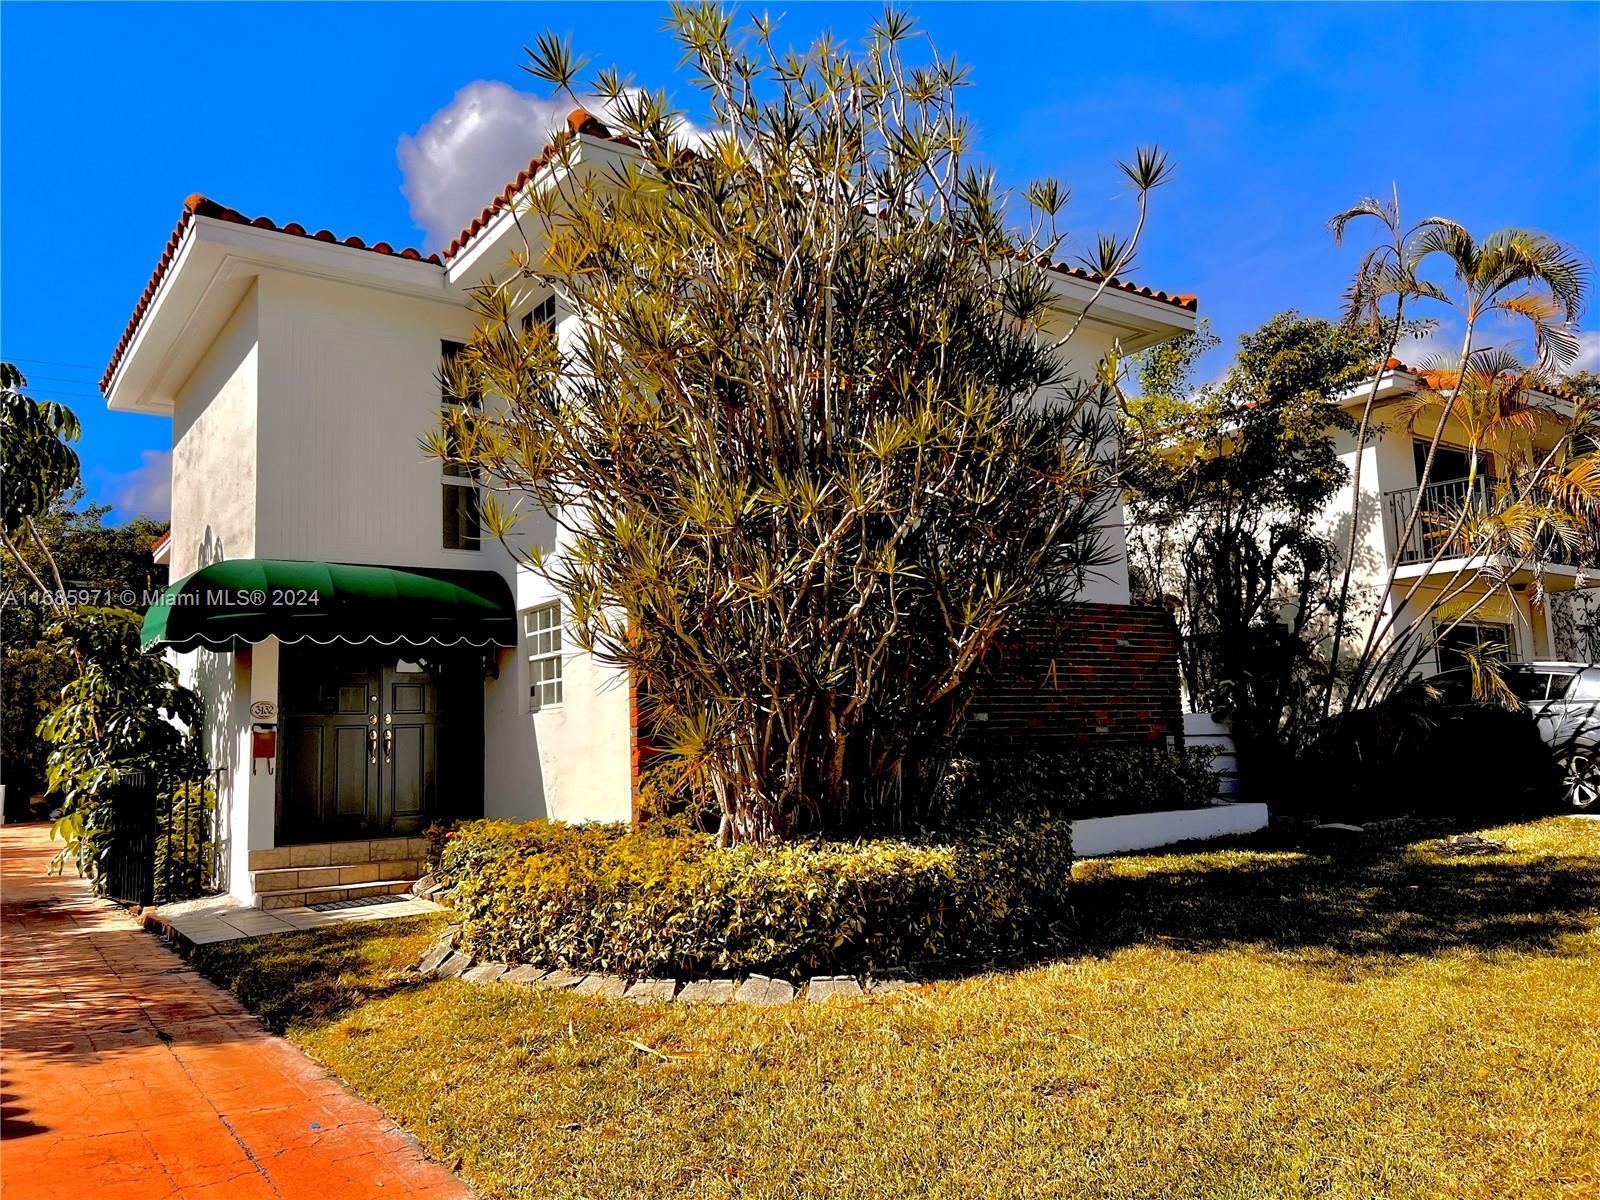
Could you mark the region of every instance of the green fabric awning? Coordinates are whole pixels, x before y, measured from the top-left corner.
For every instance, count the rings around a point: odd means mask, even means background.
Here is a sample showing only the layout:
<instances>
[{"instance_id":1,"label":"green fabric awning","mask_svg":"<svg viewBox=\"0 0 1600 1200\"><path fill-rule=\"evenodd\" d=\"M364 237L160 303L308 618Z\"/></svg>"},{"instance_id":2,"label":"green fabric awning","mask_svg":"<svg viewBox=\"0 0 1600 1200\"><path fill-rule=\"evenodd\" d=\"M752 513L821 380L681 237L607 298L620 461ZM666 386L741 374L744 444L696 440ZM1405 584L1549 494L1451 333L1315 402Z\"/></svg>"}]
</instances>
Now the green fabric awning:
<instances>
[{"instance_id":1,"label":"green fabric awning","mask_svg":"<svg viewBox=\"0 0 1600 1200\"><path fill-rule=\"evenodd\" d=\"M448 646L512 646L517 638L512 590L502 575L488 571L450 570L265 559L241 559L217 562L171 584L143 619L142 647L230 650L274 636L287 643L408 644Z\"/></svg>"}]
</instances>

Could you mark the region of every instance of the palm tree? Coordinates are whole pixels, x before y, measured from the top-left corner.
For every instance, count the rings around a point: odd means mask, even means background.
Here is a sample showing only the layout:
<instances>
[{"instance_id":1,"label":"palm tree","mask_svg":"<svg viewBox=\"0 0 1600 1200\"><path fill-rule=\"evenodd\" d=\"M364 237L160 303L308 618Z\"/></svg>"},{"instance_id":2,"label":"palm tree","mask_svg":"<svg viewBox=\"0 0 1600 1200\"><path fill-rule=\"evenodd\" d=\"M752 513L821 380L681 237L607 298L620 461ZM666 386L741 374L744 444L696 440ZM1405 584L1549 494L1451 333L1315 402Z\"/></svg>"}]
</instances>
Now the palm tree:
<instances>
[{"instance_id":1,"label":"palm tree","mask_svg":"<svg viewBox=\"0 0 1600 1200\"><path fill-rule=\"evenodd\" d=\"M1351 486L1351 509L1343 572L1333 620L1334 642L1323 695L1322 712L1329 712L1346 623L1352 571L1359 533L1363 452L1370 430L1371 416L1379 391L1384 368L1392 358L1405 326L1406 301L1421 297L1445 299L1438 288L1417 276L1414 246L1420 227L1407 230L1402 219L1397 186L1392 186L1391 200L1366 197L1328 221L1336 245L1341 245L1348 227L1363 216L1380 222L1384 237L1363 255L1345 297L1342 316L1347 327L1365 327L1375 336L1388 333L1379 368L1373 374L1357 428ZM1393 301L1392 314L1384 313L1385 301Z\"/></svg>"},{"instance_id":2,"label":"palm tree","mask_svg":"<svg viewBox=\"0 0 1600 1200\"><path fill-rule=\"evenodd\" d=\"M1472 373L1478 327L1485 319L1500 315L1523 319L1531 325L1536 358L1532 380L1553 380L1575 360L1579 346L1574 327L1588 294L1588 269L1574 248L1539 232L1513 228L1501 230L1479 241L1459 223L1444 217L1429 217L1398 241L1392 260L1387 246L1375 271L1380 284L1392 277L1394 288L1408 287L1413 295L1443 303L1461 316L1464 337L1447 396L1442 398L1440 419L1431 437L1418 480L1419 493L1428 486L1439 445L1464 383ZM1397 620L1403 605L1395 605L1387 621L1371 623L1347 696L1359 697L1380 636ZM1397 541L1380 597L1392 593L1402 553L1421 515L1421 505L1414 506ZM1420 280L1421 269L1434 258L1443 258L1452 273L1455 292ZM1408 600L1421 584L1420 576L1407 595ZM1346 577L1354 564L1345 562Z\"/></svg>"}]
</instances>

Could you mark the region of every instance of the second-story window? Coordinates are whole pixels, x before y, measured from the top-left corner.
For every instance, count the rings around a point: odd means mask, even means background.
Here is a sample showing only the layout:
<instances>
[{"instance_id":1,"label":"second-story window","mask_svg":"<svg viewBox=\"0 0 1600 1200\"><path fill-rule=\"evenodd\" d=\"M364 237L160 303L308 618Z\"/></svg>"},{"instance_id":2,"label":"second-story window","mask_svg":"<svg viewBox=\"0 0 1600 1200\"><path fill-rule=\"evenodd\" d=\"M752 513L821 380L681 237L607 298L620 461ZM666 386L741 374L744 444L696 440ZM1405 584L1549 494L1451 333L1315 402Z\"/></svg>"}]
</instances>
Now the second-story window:
<instances>
[{"instance_id":1,"label":"second-story window","mask_svg":"<svg viewBox=\"0 0 1600 1200\"><path fill-rule=\"evenodd\" d=\"M481 544L480 496L475 468L466 464L447 461L443 466L442 489L442 546L447 549L477 551ZM482 399L474 390L463 393L455 384L451 372L447 369L442 372L441 409L446 413L479 407ZM441 344L442 357L446 364L452 362L464 348L462 343L444 340Z\"/></svg>"},{"instance_id":2,"label":"second-story window","mask_svg":"<svg viewBox=\"0 0 1600 1200\"><path fill-rule=\"evenodd\" d=\"M530 332L537 323L554 333L556 325L556 297L552 294L533 307L522 319L523 327L525 332Z\"/></svg>"}]
</instances>

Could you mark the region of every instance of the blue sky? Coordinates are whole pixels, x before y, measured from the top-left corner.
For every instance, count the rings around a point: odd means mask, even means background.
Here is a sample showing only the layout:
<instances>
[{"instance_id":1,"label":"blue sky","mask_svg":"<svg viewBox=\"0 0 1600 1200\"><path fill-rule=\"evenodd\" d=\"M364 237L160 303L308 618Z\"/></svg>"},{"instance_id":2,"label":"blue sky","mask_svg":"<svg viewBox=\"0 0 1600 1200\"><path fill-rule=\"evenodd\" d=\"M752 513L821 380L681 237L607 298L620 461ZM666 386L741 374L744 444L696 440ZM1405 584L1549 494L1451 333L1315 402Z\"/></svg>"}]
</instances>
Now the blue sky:
<instances>
[{"instance_id":1,"label":"blue sky","mask_svg":"<svg viewBox=\"0 0 1600 1200\"><path fill-rule=\"evenodd\" d=\"M521 47L546 28L569 34L596 64L616 63L647 86L667 86L693 115L694 96L675 73L676 54L659 29L665 5L564 3L558 4L0 4L0 354L22 365L38 393L69 402L84 420L83 459L90 492L127 515L159 507L170 431L165 420L106 412L95 385L188 194L197 190L244 212L433 251L454 211L482 204L505 176L495 159L523 163L545 139L535 125L537 83L521 71ZM1334 249L1323 227L1327 216L1360 196L1398 184L1408 215L1449 214L1481 234L1509 223L1540 228L1600 256L1600 5L1017 5L946 3L913 7L940 47L973 67L965 102L982 135L981 148L1010 181L1054 173L1074 188L1068 226L1083 239L1130 216L1113 161L1144 141L1171 150L1179 173L1158 197L1136 279L1171 291L1192 292L1226 343L1284 307L1331 314L1359 248ZM795 4L782 9L784 34L802 44L824 28L853 39L879 10L875 4Z\"/></svg>"}]
</instances>

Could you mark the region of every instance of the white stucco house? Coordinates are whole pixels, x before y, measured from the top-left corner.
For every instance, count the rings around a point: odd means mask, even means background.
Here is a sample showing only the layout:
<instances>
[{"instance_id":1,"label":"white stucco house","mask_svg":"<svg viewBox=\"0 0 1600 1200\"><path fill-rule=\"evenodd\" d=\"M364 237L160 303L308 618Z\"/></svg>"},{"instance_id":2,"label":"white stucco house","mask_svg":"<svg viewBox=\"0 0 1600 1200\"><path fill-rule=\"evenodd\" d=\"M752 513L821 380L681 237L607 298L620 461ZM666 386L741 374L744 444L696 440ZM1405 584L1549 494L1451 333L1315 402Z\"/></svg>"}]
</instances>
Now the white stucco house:
<instances>
[{"instance_id":1,"label":"white stucco house","mask_svg":"<svg viewBox=\"0 0 1600 1200\"><path fill-rule=\"evenodd\" d=\"M168 416L172 427L172 532L162 554L174 583L145 623L145 644L165 648L204 701L203 739L216 776L227 891L241 900L272 908L404 888L415 877L421 831L432 821L457 816L627 821L634 810L638 732L628 679L597 664L563 638L561 605L547 585L477 527L474 480L447 472L418 445L441 412L440 361L474 324L469 291L502 268L531 225L517 201L561 172L603 169L629 150L581 109L559 136L576 144L568 166L557 166L548 146L444 251L428 254L245 215L197 194L189 198L101 382L111 409ZM1193 328L1196 301L1117 281L1105 288L1071 348L1084 373L1114 344L1136 351ZM1083 728L1156 738L1167 728L1148 702L1103 686L1078 714ZM1125 557L1119 555L1083 597L1109 647L1129 600ZM1054 274L1063 322L1083 311L1102 281L1085 271L1061 266ZM535 297L528 316L564 327L573 317ZM1124 546L1119 506L1105 520L1114 547ZM530 522L519 536L552 539L554 522ZM1119 678L1116 661L1104 661L1099 675ZM995 703L996 729L1007 720L1005 703Z\"/></svg>"}]
</instances>

